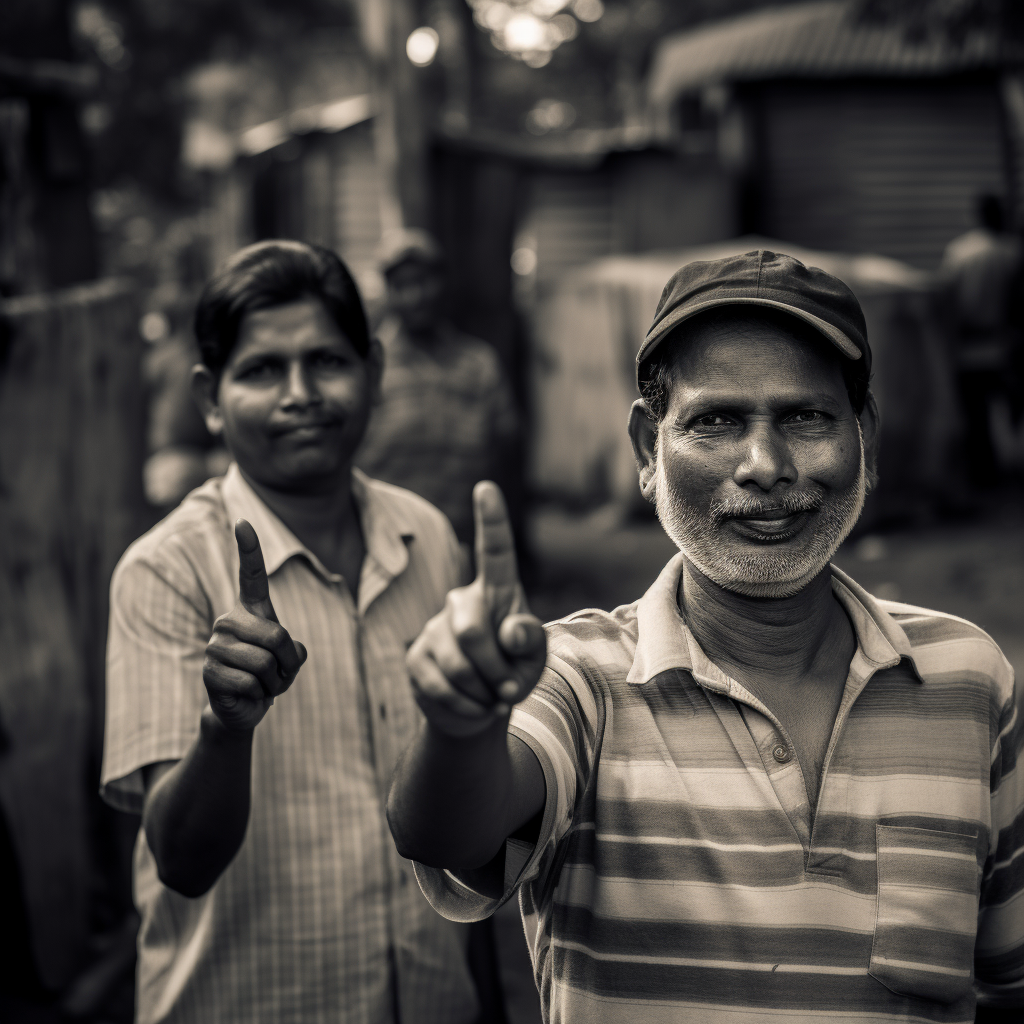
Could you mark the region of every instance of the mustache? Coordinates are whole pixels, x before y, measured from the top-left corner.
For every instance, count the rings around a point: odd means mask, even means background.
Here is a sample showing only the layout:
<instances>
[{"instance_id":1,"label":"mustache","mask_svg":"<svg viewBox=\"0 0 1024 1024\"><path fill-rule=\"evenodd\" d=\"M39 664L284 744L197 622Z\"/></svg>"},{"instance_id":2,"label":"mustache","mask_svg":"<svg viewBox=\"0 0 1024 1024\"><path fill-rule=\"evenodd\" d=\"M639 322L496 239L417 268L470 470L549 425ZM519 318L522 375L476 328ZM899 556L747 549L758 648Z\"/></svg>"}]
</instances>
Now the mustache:
<instances>
[{"instance_id":1,"label":"mustache","mask_svg":"<svg viewBox=\"0 0 1024 1024\"><path fill-rule=\"evenodd\" d=\"M712 502L709 511L713 520L719 523L728 518L761 518L773 515L777 516L790 515L816 511L822 508L825 502L822 494L818 492L786 493L769 499L762 499L751 496Z\"/></svg>"},{"instance_id":2,"label":"mustache","mask_svg":"<svg viewBox=\"0 0 1024 1024\"><path fill-rule=\"evenodd\" d=\"M304 416L276 422L271 425L271 431L275 433L286 433L298 429L313 427L326 427L342 423L340 418L332 416Z\"/></svg>"}]
</instances>

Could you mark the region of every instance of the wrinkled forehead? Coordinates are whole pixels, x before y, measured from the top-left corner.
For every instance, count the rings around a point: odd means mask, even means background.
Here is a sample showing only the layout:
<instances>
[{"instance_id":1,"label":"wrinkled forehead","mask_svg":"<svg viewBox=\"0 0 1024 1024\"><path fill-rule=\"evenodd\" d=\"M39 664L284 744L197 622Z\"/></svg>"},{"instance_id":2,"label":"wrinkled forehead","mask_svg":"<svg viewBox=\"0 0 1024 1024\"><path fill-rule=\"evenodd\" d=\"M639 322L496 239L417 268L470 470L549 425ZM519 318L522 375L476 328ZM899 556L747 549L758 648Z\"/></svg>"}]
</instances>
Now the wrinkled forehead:
<instances>
[{"instance_id":1,"label":"wrinkled forehead","mask_svg":"<svg viewBox=\"0 0 1024 1024\"><path fill-rule=\"evenodd\" d=\"M682 324L664 343L661 361L663 368L662 385L668 388L684 385L687 391L715 389L721 393L735 388L741 391L773 389L789 393L809 390L846 391L843 375L843 357L830 342L812 328L793 318L721 313Z\"/></svg>"}]
</instances>

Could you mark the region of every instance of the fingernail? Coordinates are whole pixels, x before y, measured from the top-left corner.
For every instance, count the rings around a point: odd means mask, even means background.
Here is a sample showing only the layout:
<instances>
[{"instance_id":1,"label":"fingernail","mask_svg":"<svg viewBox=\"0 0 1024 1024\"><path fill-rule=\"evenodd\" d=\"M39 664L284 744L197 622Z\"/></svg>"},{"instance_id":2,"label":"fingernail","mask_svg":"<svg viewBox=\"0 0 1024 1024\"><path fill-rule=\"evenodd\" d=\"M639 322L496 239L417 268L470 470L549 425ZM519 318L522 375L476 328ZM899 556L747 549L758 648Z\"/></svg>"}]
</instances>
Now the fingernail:
<instances>
[{"instance_id":1,"label":"fingernail","mask_svg":"<svg viewBox=\"0 0 1024 1024\"><path fill-rule=\"evenodd\" d=\"M518 694L519 690L518 684L513 680L506 680L499 685L498 689L498 693L503 700L510 701L514 701Z\"/></svg>"}]
</instances>

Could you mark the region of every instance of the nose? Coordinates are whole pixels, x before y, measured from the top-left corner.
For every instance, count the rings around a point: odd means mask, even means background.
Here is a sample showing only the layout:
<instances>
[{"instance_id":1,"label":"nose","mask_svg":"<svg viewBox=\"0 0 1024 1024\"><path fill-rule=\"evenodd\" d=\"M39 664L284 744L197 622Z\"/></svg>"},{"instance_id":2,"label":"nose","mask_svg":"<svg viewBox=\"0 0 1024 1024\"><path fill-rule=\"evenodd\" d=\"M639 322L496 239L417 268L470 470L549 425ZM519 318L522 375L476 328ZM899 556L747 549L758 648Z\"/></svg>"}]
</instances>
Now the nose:
<instances>
[{"instance_id":1,"label":"nose","mask_svg":"<svg viewBox=\"0 0 1024 1024\"><path fill-rule=\"evenodd\" d=\"M319 402L321 397L301 360L294 360L289 363L284 393L281 404L283 408L302 408Z\"/></svg>"},{"instance_id":2,"label":"nose","mask_svg":"<svg viewBox=\"0 0 1024 1024\"><path fill-rule=\"evenodd\" d=\"M787 440L771 422L755 421L748 428L741 458L734 472L734 481L739 487L747 488L752 485L767 493L779 483L794 484L798 475Z\"/></svg>"}]
</instances>

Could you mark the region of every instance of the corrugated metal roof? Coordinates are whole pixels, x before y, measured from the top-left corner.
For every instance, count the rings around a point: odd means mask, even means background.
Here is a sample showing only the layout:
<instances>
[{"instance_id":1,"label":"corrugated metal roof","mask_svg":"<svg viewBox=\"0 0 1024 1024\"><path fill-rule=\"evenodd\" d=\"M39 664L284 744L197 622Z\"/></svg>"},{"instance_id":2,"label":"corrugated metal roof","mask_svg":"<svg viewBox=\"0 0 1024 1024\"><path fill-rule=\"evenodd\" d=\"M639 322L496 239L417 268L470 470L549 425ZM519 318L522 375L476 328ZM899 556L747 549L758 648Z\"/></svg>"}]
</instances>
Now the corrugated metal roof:
<instances>
[{"instance_id":1,"label":"corrugated metal roof","mask_svg":"<svg viewBox=\"0 0 1024 1024\"><path fill-rule=\"evenodd\" d=\"M297 109L282 117L256 125L242 132L237 138L237 151L246 156L255 156L281 145L293 136L315 132L330 133L340 131L362 122L374 115L370 94L352 96L333 102Z\"/></svg>"},{"instance_id":2,"label":"corrugated metal roof","mask_svg":"<svg viewBox=\"0 0 1024 1024\"><path fill-rule=\"evenodd\" d=\"M790 77L847 77L930 76L996 66L997 46L992 38L975 34L960 47L938 38L909 43L899 27L857 23L851 15L849 2L832 0L768 9L722 21L667 38L655 50L649 82L649 96L654 107L667 107L682 93L711 84L734 81L752 81Z\"/></svg>"}]
</instances>

